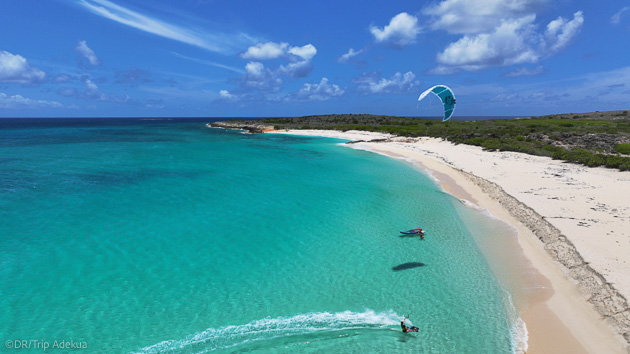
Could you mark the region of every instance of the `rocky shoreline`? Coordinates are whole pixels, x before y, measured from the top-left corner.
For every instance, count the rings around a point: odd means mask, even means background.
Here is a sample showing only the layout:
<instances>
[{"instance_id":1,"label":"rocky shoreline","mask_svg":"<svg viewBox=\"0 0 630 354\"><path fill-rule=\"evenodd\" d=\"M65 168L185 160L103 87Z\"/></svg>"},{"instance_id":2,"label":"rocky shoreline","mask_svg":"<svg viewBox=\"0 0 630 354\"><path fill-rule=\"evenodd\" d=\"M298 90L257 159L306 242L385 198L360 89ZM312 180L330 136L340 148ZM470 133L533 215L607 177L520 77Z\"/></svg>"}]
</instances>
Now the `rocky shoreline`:
<instances>
[{"instance_id":1,"label":"rocky shoreline","mask_svg":"<svg viewBox=\"0 0 630 354\"><path fill-rule=\"evenodd\" d=\"M206 126L209 127L229 129L245 130L251 133L262 133L275 130L273 125L255 124L247 123L240 121L234 120L227 122L218 121L220 122L207 123Z\"/></svg>"},{"instance_id":2,"label":"rocky shoreline","mask_svg":"<svg viewBox=\"0 0 630 354\"><path fill-rule=\"evenodd\" d=\"M458 170L465 177L481 188L483 192L499 202L506 210L535 234L543 243L545 249L553 259L563 265L565 273L577 282L578 286L587 297L587 301L592 304L598 313L630 344L630 307L626 298L609 282L599 273L590 267L584 260L571 241L566 238L556 227L552 225L542 216L526 205L504 191L501 187L494 183L464 171Z\"/></svg>"}]
</instances>

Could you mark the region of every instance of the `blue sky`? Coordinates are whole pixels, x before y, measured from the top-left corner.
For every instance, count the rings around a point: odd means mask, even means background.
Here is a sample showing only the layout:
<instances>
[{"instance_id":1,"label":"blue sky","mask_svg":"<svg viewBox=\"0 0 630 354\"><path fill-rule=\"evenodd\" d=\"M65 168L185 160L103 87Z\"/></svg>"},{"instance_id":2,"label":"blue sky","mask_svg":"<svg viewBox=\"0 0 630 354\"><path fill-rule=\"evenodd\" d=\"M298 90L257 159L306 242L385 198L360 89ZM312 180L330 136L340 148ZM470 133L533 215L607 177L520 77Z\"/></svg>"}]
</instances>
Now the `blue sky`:
<instances>
[{"instance_id":1,"label":"blue sky","mask_svg":"<svg viewBox=\"0 0 630 354\"><path fill-rule=\"evenodd\" d=\"M511 0L357 1L150 0L3 0L0 5L0 117L186 117L292 116L339 113L366 113L411 116L440 116L440 105L436 98L416 102L421 91L436 84L450 85L457 97L456 115L522 116L630 108L630 1Z\"/></svg>"}]
</instances>

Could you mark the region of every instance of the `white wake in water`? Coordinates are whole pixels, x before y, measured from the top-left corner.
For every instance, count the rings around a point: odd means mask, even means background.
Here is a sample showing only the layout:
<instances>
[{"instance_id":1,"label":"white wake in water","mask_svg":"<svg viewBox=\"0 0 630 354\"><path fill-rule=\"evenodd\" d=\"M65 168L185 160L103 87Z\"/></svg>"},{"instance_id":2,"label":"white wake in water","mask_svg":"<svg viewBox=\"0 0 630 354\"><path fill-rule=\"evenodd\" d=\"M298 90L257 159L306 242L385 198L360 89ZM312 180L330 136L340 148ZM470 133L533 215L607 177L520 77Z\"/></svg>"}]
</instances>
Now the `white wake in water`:
<instances>
[{"instance_id":1,"label":"white wake in water","mask_svg":"<svg viewBox=\"0 0 630 354\"><path fill-rule=\"evenodd\" d=\"M359 313L348 311L333 313L324 312L301 314L291 317L267 318L253 321L243 325L234 325L217 328L210 328L198 333L190 335L183 339L164 341L151 346L140 349L137 353L188 352L209 351L234 347L249 343L274 339L275 338L307 334L316 332L337 331L352 329L377 329L399 324L401 316L392 311L378 313L371 310Z\"/></svg>"}]
</instances>

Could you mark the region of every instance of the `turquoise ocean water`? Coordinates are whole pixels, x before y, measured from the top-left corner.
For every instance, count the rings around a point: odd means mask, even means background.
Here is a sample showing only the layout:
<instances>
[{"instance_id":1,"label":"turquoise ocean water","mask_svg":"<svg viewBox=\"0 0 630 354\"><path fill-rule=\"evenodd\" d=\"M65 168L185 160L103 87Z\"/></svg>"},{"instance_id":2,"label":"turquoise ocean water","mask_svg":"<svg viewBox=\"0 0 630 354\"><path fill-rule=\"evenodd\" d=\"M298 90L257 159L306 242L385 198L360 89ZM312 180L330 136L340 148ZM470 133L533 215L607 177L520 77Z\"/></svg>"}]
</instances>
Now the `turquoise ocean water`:
<instances>
[{"instance_id":1,"label":"turquoise ocean water","mask_svg":"<svg viewBox=\"0 0 630 354\"><path fill-rule=\"evenodd\" d=\"M516 317L508 295L490 271L464 220L474 221L478 233L488 219L440 190L431 179L397 160L336 145L341 140L283 135L249 135L236 131L206 128L202 121L80 120L1 121L0 129L0 332L2 340L70 341L87 343L82 352L198 353L209 352L324 352L509 353L514 350ZM399 323L403 314L409 314L419 333L402 334ZM417 227L428 230L425 241L412 237L400 237L399 231Z\"/></svg>"}]
</instances>

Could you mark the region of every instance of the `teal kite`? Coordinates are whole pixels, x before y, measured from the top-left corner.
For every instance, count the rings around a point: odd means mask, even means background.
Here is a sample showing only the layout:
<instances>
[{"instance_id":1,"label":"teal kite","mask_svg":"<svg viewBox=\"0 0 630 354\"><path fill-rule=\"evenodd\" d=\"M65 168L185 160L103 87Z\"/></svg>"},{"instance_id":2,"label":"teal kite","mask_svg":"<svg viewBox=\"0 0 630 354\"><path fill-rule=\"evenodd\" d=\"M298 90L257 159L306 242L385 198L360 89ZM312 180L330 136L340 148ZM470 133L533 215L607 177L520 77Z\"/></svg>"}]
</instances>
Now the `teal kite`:
<instances>
[{"instance_id":1,"label":"teal kite","mask_svg":"<svg viewBox=\"0 0 630 354\"><path fill-rule=\"evenodd\" d=\"M442 102L444 106L444 117L442 121L446 121L450 119L454 111L456 100L453 91L448 87L444 85L437 85L430 88L425 91L419 96L418 101L420 101L424 98L431 92L438 96Z\"/></svg>"}]
</instances>

